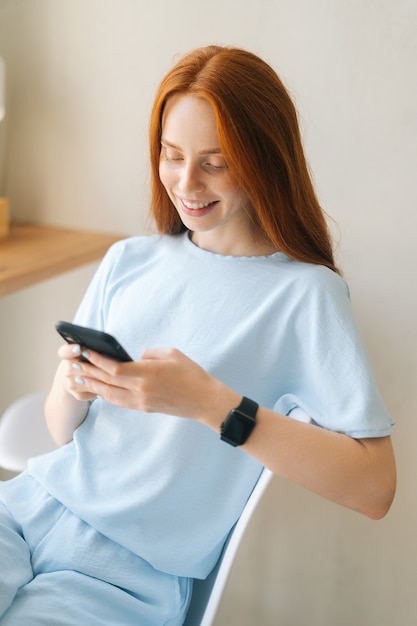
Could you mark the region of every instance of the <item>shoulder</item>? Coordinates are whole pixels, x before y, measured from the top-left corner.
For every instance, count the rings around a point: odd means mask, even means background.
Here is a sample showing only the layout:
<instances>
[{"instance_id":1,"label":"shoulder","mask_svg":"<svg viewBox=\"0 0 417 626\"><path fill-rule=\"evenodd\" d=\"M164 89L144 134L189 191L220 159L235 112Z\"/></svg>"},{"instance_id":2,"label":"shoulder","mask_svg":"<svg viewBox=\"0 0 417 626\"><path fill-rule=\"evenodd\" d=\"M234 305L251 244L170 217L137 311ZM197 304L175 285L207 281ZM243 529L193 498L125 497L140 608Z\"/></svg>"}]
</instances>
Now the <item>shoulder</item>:
<instances>
[{"instance_id":1,"label":"shoulder","mask_svg":"<svg viewBox=\"0 0 417 626\"><path fill-rule=\"evenodd\" d=\"M317 294L327 294L336 297L341 297L344 299L350 299L350 290L347 282L338 274L325 266L315 265L311 265L308 272L306 273L306 277L309 278L308 283L314 285L314 292Z\"/></svg>"},{"instance_id":2,"label":"shoulder","mask_svg":"<svg viewBox=\"0 0 417 626\"><path fill-rule=\"evenodd\" d=\"M338 274L325 266L302 262L286 258L286 263L280 263L279 269L281 278L286 284L288 291L293 294L295 299L313 303L327 300L350 301L350 290L347 282Z\"/></svg>"},{"instance_id":3,"label":"shoulder","mask_svg":"<svg viewBox=\"0 0 417 626\"><path fill-rule=\"evenodd\" d=\"M139 236L133 236L118 241L110 247L106 255L107 256L119 257L125 254L138 253L153 250L165 240L167 236L155 235L141 235Z\"/></svg>"},{"instance_id":4,"label":"shoulder","mask_svg":"<svg viewBox=\"0 0 417 626\"><path fill-rule=\"evenodd\" d=\"M161 271L177 257L181 246L181 237L168 235L144 235L131 237L118 241L110 247L101 262L97 274L108 285L116 285L127 279L132 279L140 273L151 270L157 272Z\"/></svg>"},{"instance_id":5,"label":"shoulder","mask_svg":"<svg viewBox=\"0 0 417 626\"><path fill-rule=\"evenodd\" d=\"M135 236L124 239L117 242L111 246L104 257L104 261L111 264L118 263L127 264L133 261L135 263L143 261L152 257L156 257L173 248L178 244L176 236L162 235L151 235Z\"/></svg>"}]
</instances>

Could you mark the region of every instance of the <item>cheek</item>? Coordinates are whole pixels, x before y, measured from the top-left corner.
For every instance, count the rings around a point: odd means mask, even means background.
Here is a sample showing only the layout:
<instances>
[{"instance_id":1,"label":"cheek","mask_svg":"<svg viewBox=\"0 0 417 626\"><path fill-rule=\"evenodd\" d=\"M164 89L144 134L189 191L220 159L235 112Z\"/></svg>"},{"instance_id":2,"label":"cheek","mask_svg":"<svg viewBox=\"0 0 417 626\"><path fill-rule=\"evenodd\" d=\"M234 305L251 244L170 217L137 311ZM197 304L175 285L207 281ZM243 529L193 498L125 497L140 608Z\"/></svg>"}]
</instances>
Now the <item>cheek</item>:
<instances>
[{"instance_id":1,"label":"cheek","mask_svg":"<svg viewBox=\"0 0 417 626\"><path fill-rule=\"evenodd\" d=\"M159 176L161 181L164 186L172 186L178 178L177 168L170 163L162 159L160 160L159 167Z\"/></svg>"},{"instance_id":2,"label":"cheek","mask_svg":"<svg viewBox=\"0 0 417 626\"><path fill-rule=\"evenodd\" d=\"M166 192L171 201L173 201L171 190L172 188L172 182L170 179L169 173L167 172L167 168L161 163L159 166L159 177L160 181Z\"/></svg>"},{"instance_id":3,"label":"cheek","mask_svg":"<svg viewBox=\"0 0 417 626\"><path fill-rule=\"evenodd\" d=\"M160 162L159 167L159 177L162 184L167 189L169 176L168 175L167 169L163 162Z\"/></svg>"},{"instance_id":4,"label":"cheek","mask_svg":"<svg viewBox=\"0 0 417 626\"><path fill-rule=\"evenodd\" d=\"M248 203L248 199L245 193L237 186L230 186L224 190L224 196L227 197L230 203L236 205L244 206Z\"/></svg>"},{"instance_id":5,"label":"cheek","mask_svg":"<svg viewBox=\"0 0 417 626\"><path fill-rule=\"evenodd\" d=\"M239 184L236 178L229 173L228 172L222 181L221 185L223 189L223 193L229 197L229 199L233 199L241 203L246 201L246 196Z\"/></svg>"}]
</instances>

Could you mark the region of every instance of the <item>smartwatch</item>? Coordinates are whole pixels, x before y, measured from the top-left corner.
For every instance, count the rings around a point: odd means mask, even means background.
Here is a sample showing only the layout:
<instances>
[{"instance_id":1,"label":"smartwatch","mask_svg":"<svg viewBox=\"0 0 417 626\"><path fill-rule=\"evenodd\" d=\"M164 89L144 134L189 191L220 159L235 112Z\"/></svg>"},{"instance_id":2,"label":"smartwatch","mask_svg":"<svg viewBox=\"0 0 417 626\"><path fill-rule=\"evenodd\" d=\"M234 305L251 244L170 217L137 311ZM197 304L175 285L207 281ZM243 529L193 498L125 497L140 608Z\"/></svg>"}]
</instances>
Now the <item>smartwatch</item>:
<instances>
[{"instance_id":1,"label":"smartwatch","mask_svg":"<svg viewBox=\"0 0 417 626\"><path fill-rule=\"evenodd\" d=\"M238 407L232 409L220 427L220 438L234 447L242 445L246 442L254 427L256 422L256 415L259 405L255 402L247 397L243 397L241 402Z\"/></svg>"}]
</instances>

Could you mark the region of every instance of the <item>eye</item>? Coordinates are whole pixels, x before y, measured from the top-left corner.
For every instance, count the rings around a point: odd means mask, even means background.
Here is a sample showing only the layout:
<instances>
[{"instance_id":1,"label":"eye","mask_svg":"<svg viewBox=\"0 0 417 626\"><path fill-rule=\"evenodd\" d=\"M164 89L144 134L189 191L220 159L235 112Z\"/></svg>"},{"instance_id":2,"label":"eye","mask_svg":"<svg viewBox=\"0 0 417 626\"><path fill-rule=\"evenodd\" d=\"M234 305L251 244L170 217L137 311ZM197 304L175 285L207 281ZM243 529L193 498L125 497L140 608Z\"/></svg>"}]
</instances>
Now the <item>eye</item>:
<instances>
[{"instance_id":1,"label":"eye","mask_svg":"<svg viewBox=\"0 0 417 626\"><path fill-rule=\"evenodd\" d=\"M178 162L183 160L183 157L180 155L176 155L166 154L165 157L167 161L174 162Z\"/></svg>"},{"instance_id":2,"label":"eye","mask_svg":"<svg viewBox=\"0 0 417 626\"><path fill-rule=\"evenodd\" d=\"M215 172L218 171L222 171L227 169L226 165L223 158L219 156L219 157L215 156L217 157L212 158L204 163L204 166L208 169Z\"/></svg>"},{"instance_id":3,"label":"eye","mask_svg":"<svg viewBox=\"0 0 417 626\"><path fill-rule=\"evenodd\" d=\"M161 158L169 162L179 162L183 160L183 157L180 152L177 151L168 147L162 146L161 149Z\"/></svg>"}]
</instances>

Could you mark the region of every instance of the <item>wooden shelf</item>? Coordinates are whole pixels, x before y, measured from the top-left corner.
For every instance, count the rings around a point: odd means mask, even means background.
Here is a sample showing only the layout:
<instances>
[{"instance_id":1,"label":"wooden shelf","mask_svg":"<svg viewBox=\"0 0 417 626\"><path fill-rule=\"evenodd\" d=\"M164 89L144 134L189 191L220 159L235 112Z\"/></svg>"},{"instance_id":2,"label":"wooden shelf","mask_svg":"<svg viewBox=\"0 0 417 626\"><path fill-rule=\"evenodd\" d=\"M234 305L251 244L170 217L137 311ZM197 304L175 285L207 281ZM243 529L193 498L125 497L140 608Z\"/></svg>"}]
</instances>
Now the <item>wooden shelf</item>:
<instances>
[{"instance_id":1,"label":"wooden shelf","mask_svg":"<svg viewBox=\"0 0 417 626\"><path fill-rule=\"evenodd\" d=\"M97 260L101 259L111 244L122 238L126 235L113 235L87 231L74 230L40 225L11 223L9 236L0 239L0 296L5 296L24 288Z\"/></svg>"}]
</instances>

